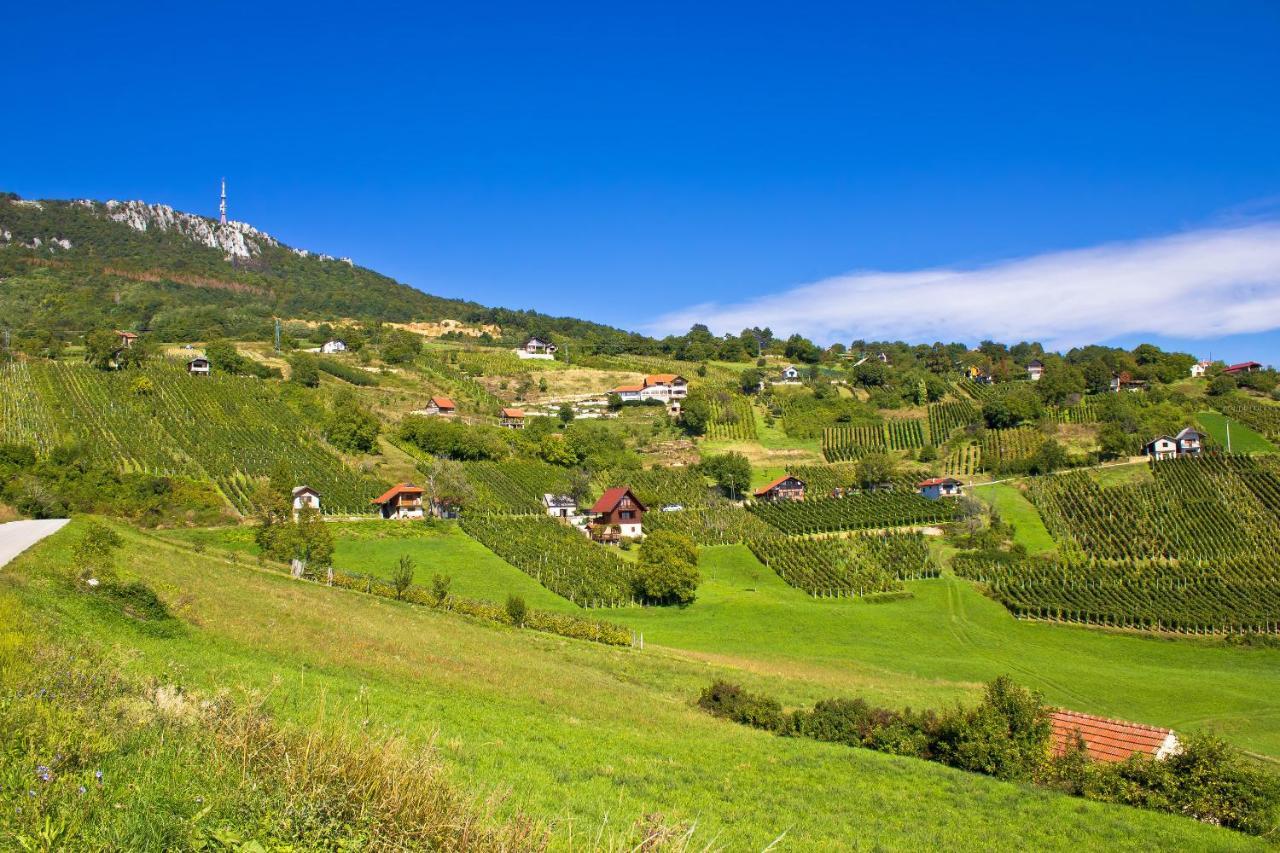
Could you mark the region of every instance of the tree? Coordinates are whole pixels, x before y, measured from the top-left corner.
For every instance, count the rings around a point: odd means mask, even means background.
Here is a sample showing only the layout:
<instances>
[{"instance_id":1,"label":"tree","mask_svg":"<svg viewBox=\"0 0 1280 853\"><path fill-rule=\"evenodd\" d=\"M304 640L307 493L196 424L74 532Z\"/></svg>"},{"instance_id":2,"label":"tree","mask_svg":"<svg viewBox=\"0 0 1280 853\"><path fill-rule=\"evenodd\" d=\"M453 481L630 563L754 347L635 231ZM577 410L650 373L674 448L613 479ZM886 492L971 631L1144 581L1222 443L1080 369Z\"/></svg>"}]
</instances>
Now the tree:
<instances>
[{"instance_id":1,"label":"tree","mask_svg":"<svg viewBox=\"0 0 1280 853\"><path fill-rule=\"evenodd\" d=\"M391 328L382 332L381 337L380 353L382 360L390 364L401 364L411 362L421 353L422 343L420 336L407 330Z\"/></svg>"},{"instance_id":2,"label":"tree","mask_svg":"<svg viewBox=\"0 0 1280 853\"><path fill-rule=\"evenodd\" d=\"M1007 780L1031 780L1048 760L1051 723L1041 696L1016 685L1005 675L988 684L982 703L969 711L957 711L942 723L938 747L939 757L946 763L958 768L983 773Z\"/></svg>"},{"instance_id":3,"label":"tree","mask_svg":"<svg viewBox=\"0 0 1280 853\"><path fill-rule=\"evenodd\" d=\"M73 555L74 564L80 579L102 582L110 581L114 574L114 554L123 545L123 541L115 530L100 522L94 521L86 525L83 533L74 546Z\"/></svg>"},{"instance_id":4,"label":"tree","mask_svg":"<svg viewBox=\"0 0 1280 853\"><path fill-rule=\"evenodd\" d=\"M109 370L115 366L116 353L121 349L118 335L110 329L100 329L90 332L85 338L85 361L100 370Z\"/></svg>"},{"instance_id":5,"label":"tree","mask_svg":"<svg viewBox=\"0 0 1280 853\"><path fill-rule=\"evenodd\" d=\"M365 453L375 452L377 446L377 440L380 433L380 423L374 415L359 405L354 395L349 392L343 392L336 397L325 428L326 439L337 448L350 452Z\"/></svg>"},{"instance_id":6,"label":"tree","mask_svg":"<svg viewBox=\"0 0 1280 853\"><path fill-rule=\"evenodd\" d=\"M432 596L438 606L444 604L448 597L451 584L451 576L443 575L436 573L432 579Z\"/></svg>"},{"instance_id":7,"label":"tree","mask_svg":"<svg viewBox=\"0 0 1280 853\"><path fill-rule=\"evenodd\" d=\"M857 469L858 482L862 488L870 488L891 481L895 472L896 464L893 458L883 453L873 453L865 456L858 462Z\"/></svg>"},{"instance_id":8,"label":"tree","mask_svg":"<svg viewBox=\"0 0 1280 853\"><path fill-rule=\"evenodd\" d=\"M290 361L290 381L306 387L314 388L320 385L320 373L316 359L312 356L300 353L295 355Z\"/></svg>"},{"instance_id":9,"label":"tree","mask_svg":"<svg viewBox=\"0 0 1280 853\"><path fill-rule=\"evenodd\" d=\"M332 535L316 510L311 507L300 510L296 521L281 523L263 524L255 538L267 555L284 562L295 562L303 567L311 566L322 567L330 565L334 548Z\"/></svg>"},{"instance_id":10,"label":"tree","mask_svg":"<svg viewBox=\"0 0 1280 853\"><path fill-rule=\"evenodd\" d=\"M561 423L566 425L573 421L575 417L575 413L572 404L566 402L561 404L558 409L557 416Z\"/></svg>"},{"instance_id":11,"label":"tree","mask_svg":"<svg viewBox=\"0 0 1280 853\"><path fill-rule=\"evenodd\" d=\"M506 602L506 612L513 625L520 627L524 627L527 617L527 606L524 599L520 596L516 595L508 595Z\"/></svg>"},{"instance_id":12,"label":"tree","mask_svg":"<svg viewBox=\"0 0 1280 853\"><path fill-rule=\"evenodd\" d=\"M753 368L749 368L739 373L739 388L745 393L750 394L758 392L763 378L763 373L759 369Z\"/></svg>"},{"instance_id":13,"label":"tree","mask_svg":"<svg viewBox=\"0 0 1280 853\"><path fill-rule=\"evenodd\" d=\"M433 515L440 516L464 506L474 501L475 493L460 462L439 458L433 458L419 465L425 476L424 491Z\"/></svg>"},{"instance_id":14,"label":"tree","mask_svg":"<svg viewBox=\"0 0 1280 853\"><path fill-rule=\"evenodd\" d=\"M1223 373L1213 378L1208 387L1207 393L1212 396L1223 396L1229 394L1237 389L1238 383L1235 377L1230 374Z\"/></svg>"},{"instance_id":15,"label":"tree","mask_svg":"<svg viewBox=\"0 0 1280 853\"><path fill-rule=\"evenodd\" d=\"M697 587L700 581L697 563L697 549L692 540L685 536L667 531L658 531L648 535L641 544L636 573L636 591L641 598L651 603L687 605L695 600Z\"/></svg>"},{"instance_id":16,"label":"tree","mask_svg":"<svg viewBox=\"0 0 1280 853\"><path fill-rule=\"evenodd\" d=\"M695 392L688 395L681 407L680 420L686 431L692 435L700 435L704 433L711 417L710 402L704 393Z\"/></svg>"},{"instance_id":17,"label":"tree","mask_svg":"<svg viewBox=\"0 0 1280 853\"><path fill-rule=\"evenodd\" d=\"M987 426L994 429L1013 428L1025 422L1037 420L1044 413L1043 405L1038 394L1028 381L1002 391L984 402L982 409Z\"/></svg>"},{"instance_id":18,"label":"tree","mask_svg":"<svg viewBox=\"0 0 1280 853\"><path fill-rule=\"evenodd\" d=\"M701 470L714 481L716 485L732 497L736 499L740 493L750 487L751 473L750 462L744 454L734 451L711 457L701 463Z\"/></svg>"},{"instance_id":19,"label":"tree","mask_svg":"<svg viewBox=\"0 0 1280 853\"><path fill-rule=\"evenodd\" d=\"M592 476L589 470L582 468L577 468L570 472L568 479L568 487L567 494L580 506L585 502L592 490Z\"/></svg>"},{"instance_id":20,"label":"tree","mask_svg":"<svg viewBox=\"0 0 1280 853\"><path fill-rule=\"evenodd\" d=\"M1029 472L1033 474L1046 474L1067 466L1069 461L1066 451L1057 440L1050 438L1042 443L1030 461Z\"/></svg>"},{"instance_id":21,"label":"tree","mask_svg":"<svg viewBox=\"0 0 1280 853\"><path fill-rule=\"evenodd\" d=\"M148 338L138 337L133 340L132 345L118 350L116 354L117 366L124 369L130 369L140 367L153 355L153 347Z\"/></svg>"},{"instance_id":22,"label":"tree","mask_svg":"<svg viewBox=\"0 0 1280 853\"><path fill-rule=\"evenodd\" d=\"M402 554L399 558L397 564L392 571L391 582L395 592L395 598L400 601L411 585L414 577L415 565L413 558L407 554Z\"/></svg>"}]
</instances>

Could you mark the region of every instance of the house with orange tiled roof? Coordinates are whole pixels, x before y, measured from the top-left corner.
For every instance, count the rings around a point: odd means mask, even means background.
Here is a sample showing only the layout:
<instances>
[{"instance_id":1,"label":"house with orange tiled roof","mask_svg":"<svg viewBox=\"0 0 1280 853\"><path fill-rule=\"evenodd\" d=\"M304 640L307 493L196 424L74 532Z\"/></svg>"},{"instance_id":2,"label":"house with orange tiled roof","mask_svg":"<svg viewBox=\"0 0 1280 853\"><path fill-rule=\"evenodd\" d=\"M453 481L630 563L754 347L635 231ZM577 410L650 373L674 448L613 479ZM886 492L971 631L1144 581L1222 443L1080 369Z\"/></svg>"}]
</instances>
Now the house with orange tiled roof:
<instances>
[{"instance_id":1,"label":"house with orange tiled roof","mask_svg":"<svg viewBox=\"0 0 1280 853\"><path fill-rule=\"evenodd\" d=\"M927 499L934 500L944 497L954 497L962 495L962 484L960 480L950 477L935 477L922 480L916 484L917 492Z\"/></svg>"},{"instance_id":2,"label":"house with orange tiled roof","mask_svg":"<svg viewBox=\"0 0 1280 853\"><path fill-rule=\"evenodd\" d=\"M424 489L408 483L398 483L370 502L378 507L382 518L400 520L420 519L424 517L423 501Z\"/></svg>"},{"instance_id":3,"label":"house with orange tiled roof","mask_svg":"<svg viewBox=\"0 0 1280 853\"><path fill-rule=\"evenodd\" d=\"M647 375L640 384L627 384L612 389L609 393L618 395L624 402L641 402L649 400L656 400L668 403L685 399L688 393L688 381L678 374L665 373Z\"/></svg>"},{"instance_id":4,"label":"house with orange tiled roof","mask_svg":"<svg viewBox=\"0 0 1280 853\"><path fill-rule=\"evenodd\" d=\"M628 486L616 486L606 490L601 497L590 507L589 512L595 516L588 524L591 537L603 541L617 541L621 538L633 538L643 535L642 520L646 507L641 503Z\"/></svg>"},{"instance_id":5,"label":"house with orange tiled roof","mask_svg":"<svg viewBox=\"0 0 1280 853\"><path fill-rule=\"evenodd\" d=\"M451 398L443 396L432 396L428 402L428 404L416 413L426 415L453 416L457 411L457 406Z\"/></svg>"},{"instance_id":6,"label":"house with orange tiled roof","mask_svg":"<svg viewBox=\"0 0 1280 853\"><path fill-rule=\"evenodd\" d=\"M1051 748L1055 756L1063 755L1076 744L1082 742L1089 757L1094 761L1114 763L1122 762L1135 755L1156 760L1162 760L1181 751L1181 745L1175 733L1170 729L1117 720L1061 709L1050 712L1051 732Z\"/></svg>"},{"instance_id":7,"label":"house with orange tiled roof","mask_svg":"<svg viewBox=\"0 0 1280 853\"><path fill-rule=\"evenodd\" d=\"M117 335L118 343L121 348L131 348L134 342L138 339L138 335L134 333L126 331L116 330L115 334Z\"/></svg>"},{"instance_id":8,"label":"house with orange tiled roof","mask_svg":"<svg viewBox=\"0 0 1280 853\"><path fill-rule=\"evenodd\" d=\"M804 500L806 492L806 485L804 481L789 474L784 474L752 493L757 500Z\"/></svg>"},{"instance_id":9,"label":"house with orange tiled roof","mask_svg":"<svg viewBox=\"0 0 1280 853\"><path fill-rule=\"evenodd\" d=\"M514 429L523 429L525 425L525 413L522 409L505 407L501 409L499 426Z\"/></svg>"}]
</instances>

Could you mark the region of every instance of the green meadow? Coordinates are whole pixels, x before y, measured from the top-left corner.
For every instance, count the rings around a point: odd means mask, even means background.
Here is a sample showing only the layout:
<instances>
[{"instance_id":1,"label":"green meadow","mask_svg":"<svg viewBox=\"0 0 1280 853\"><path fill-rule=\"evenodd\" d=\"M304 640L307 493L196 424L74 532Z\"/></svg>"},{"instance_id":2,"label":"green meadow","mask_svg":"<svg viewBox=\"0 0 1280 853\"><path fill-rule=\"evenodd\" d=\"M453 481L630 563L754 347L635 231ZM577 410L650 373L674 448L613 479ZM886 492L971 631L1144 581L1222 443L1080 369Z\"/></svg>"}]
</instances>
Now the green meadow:
<instances>
[{"instance_id":1,"label":"green meadow","mask_svg":"<svg viewBox=\"0 0 1280 853\"><path fill-rule=\"evenodd\" d=\"M233 561L206 542L203 551L122 528L121 577L144 581L175 615L163 630L103 604L69 583L70 549L84 524L78 521L0 570L0 596L17 603L42 636L61 645L117 650L127 670L199 695L252 698L286 724L347 728L433 746L453 782L484 803L495 822L521 813L549 829L555 849L630 846L642 820L691 829L694 847L822 849L1264 849L1264 842L1177 817L1092 803L909 759L762 733L709 717L692 706L698 690L713 678L726 677L800 701L835 690L890 695L898 681L900 701L965 696L986 674L1004 671L1097 710L1179 723L1204 712L1206 700L1239 717L1233 738L1275 752L1277 654L1016 624L974 591L952 579L914 585L915 599L889 604L813 601L781 585L738 548L709 549L703 560L707 575L698 603L685 610L619 610L610 614L643 627L652 644L645 651L613 648L480 623L447 613L291 579L241 554ZM203 818L198 774L186 789L175 764L164 801L132 800L120 775L133 765L124 747L106 749L99 762L128 809L161 808L176 828ZM458 561L455 578L485 570L483 561Z\"/></svg>"},{"instance_id":2,"label":"green meadow","mask_svg":"<svg viewBox=\"0 0 1280 853\"><path fill-rule=\"evenodd\" d=\"M1201 412L1196 415L1200 425L1209 435L1217 446L1225 449L1228 445L1228 421L1229 425L1231 451L1235 453L1277 453L1277 447L1266 438L1239 420L1231 419L1217 412Z\"/></svg>"}]
</instances>

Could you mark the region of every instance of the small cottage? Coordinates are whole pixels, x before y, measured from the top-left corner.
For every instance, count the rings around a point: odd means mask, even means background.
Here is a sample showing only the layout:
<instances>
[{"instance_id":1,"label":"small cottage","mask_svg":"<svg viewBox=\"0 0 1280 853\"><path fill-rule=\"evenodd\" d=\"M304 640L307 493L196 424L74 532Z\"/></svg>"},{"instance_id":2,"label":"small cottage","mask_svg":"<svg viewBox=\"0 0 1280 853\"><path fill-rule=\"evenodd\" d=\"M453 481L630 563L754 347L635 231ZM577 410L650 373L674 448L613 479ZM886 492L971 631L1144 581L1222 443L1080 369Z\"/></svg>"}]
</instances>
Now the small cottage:
<instances>
[{"instance_id":1,"label":"small cottage","mask_svg":"<svg viewBox=\"0 0 1280 853\"><path fill-rule=\"evenodd\" d=\"M607 489L597 502L588 510L595 516L590 525L592 537L603 541L616 541L620 538L634 538L642 535L642 519L646 508L626 485Z\"/></svg>"},{"instance_id":2,"label":"small cottage","mask_svg":"<svg viewBox=\"0 0 1280 853\"><path fill-rule=\"evenodd\" d=\"M456 404L450 398L443 396L432 396L425 407L421 411L422 414L430 415L449 416L456 414L457 410Z\"/></svg>"},{"instance_id":3,"label":"small cottage","mask_svg":"<svg viewBox=\"0 0 1280 853\"><path fill-rule=\"evenodd\" d=\"M302 512L309 509L320 512L320 494L314 489L305 485L301 485L292 489L292 512L294 520L297 521Z\"/></svg>"},{"instance_id":4,"label":"small cottage","mask_svg":"<svg viewBox=\"0 0 1280 853\"><path fill-rule=\"evenodd\" d=\"M1026 370L1029 379L1033 381L1039 381L1042 377L1044 373L1044 366L1043 362L1037 359L1030 362L1027 366Z\"/></svg>"},{"instance_id":5,"label":"small cottage","mask_svg":"<svg viewBox=\"0 0 1280 853\"><path fill-rule=\"evenodd\" d=\"M1200 456L1203 444L1203 435L1191 427L1186 427L1174 436L1178 456Z\"/></svg>"},{"instance_id":6,"label":"small cottage","mask_svg":"<svg viewBox=\"0 0 1280 853\"><path fill-rule=\"evenodd\" d=\"M638 402L643 399L644 385L622 385L612 389L609 393L617 395L624 402Z\"/></svg>"},{"instance_id":7,"label":"small cottage","mask_svg":"<svg viewBox=\"0 0 1280 853\"><path fill-rule=\"evenodd\" d=\"M424 489L407 483L398 483L370 502L379 507L381 518L399 520L420 519L424 518L423 501Z\"/></svg>"},{"instance_id":8,"label":"small cottage","mask_svg":"<svg viewBox=\"0 0 1280 853\"><path fill-rule=\"evenodd\" d=\"M1123 372L1112 377L1110 385L1110 390L1117 393L1121 391L1129 391L1134 392L1146 390L1147 385L1147 381L1133 378L1128 372Z\"/></svg>"},{"instance_id":9,"label":"small cottage","mask_svg":"<svg viewBox=\"0 0 1280 853\"><path fill-rule=\"evenodd\" d=\"M1202 377L1206 374L1207 370L1212 364L1208 361L1200 361L1191 366L1189 370L1191 378L1197 378Z\"/></svg>"},{"instance_id":10,"label":"small cottage","mask_svg":"<svg viewBox=\"0 0 1280 853\"><path fill-rule=\"evenodd\" d=\"M759 489L755 490L753 494L756 499L772 501L781 500L801 500L805 499L806 486L805 482L789 474L785 474Z\"/></svg>"},{"instance_id":11,"label":"small cottage","mask_svg":"<svg viewBox=\"0 0 1280 853\"><path fill-rule=\"evenodd\" d=\"M578 512L577 501L569 495L546 493L543 496L544 509L550 517L561 519L570 519L576 516Z\"/></svg>"},{"instance_id":12,"label":"small cottage","mask_svg":"<svg viewBox=\"0 0 1280 853\"><path fill-rule=\"evenodd\" d=\"M211 372L211 364L208 358L202 356L191 359L187 363L187 369L189 374L194 375L203 375L208 376Z\"/></svg>"},{"instance_id":13,"label":"small cottage","mask_svg":"<svg viewBox=\"0 0 1280 853\"><path fill-rule=\"evenodd\" d=\"M1161 435L1148 442L1143 449L1144 455L1150 456L1157 461L1175 458L1178 454L1178 444L1174 438L1166 435Z\"/></svg>"},{"instance_id":14,"label":"small cottage","mask_svg":"<svg viewBox=\"0 0 1280 853\"><path fill-rule=\"evenodd\" d=\"M557 349L555 345L547 341L542 340L532 336L521 346L513 350L520 359L529 359L552 360Z\"/></svg>"},{"instance_id":15,"label":"small cottage","mask_svg":"<svg viewBox=\"0 0 1280 853\"><path fill-rule=\"evenodd\" d=\"M801 369L794 365L787 365L781 372L778 384L798 384L801 380Z\"/></svg>"},{"instance_id":16,"label":"small cottage","mask_svg":"<svg viewBox=\"0 0 1280 853\"><path fill-rule=\"evenodd\" d=\"M1059 709L1051 712L1051 748L1055 756L1061 756L1081 742L1092 761L1111 763L1124 762L1134 755L1158 761L1181 752L1180 741L1172 730Z\"/></svg>"},{"instance_id":17,"label":"small cottage","mask_svg":"<svg viewBox=\"0 0 1280 853\"><path fill-rule=\"evenodd\" d=\"M117 330L116 333L118 340L118 345L122 348L131 348L138 338L137 334L130 332Z\"/></svg>"},{"instance_id":18,"label":"small cottage","mask_svg":"<svg viewBox=\"0 0 1280 853\"><path fill-rule=\"evenodd\" d=\"M321 353L326 354L333 354L347 351L347 346L343 340L334 339L325 342L320 348Z\"/></svg>"},{"instance_id":19,"label":"small cottage","mask_svg":"<svg viewBox=\"0 0 1280 853\"><path fill-rule=\"evenodd\" d=\"M523 429L525 425L525 414L523 410L515 408L507 408L505 407L501 409L501 413L499 425L504 428L519 429Z\"/></svg>"},{"instance_id":20,"label":"small cottage","mask_svg":"<svg viewBox=\"0 0 1280 853\"><path fill-rule=\"evenodd\" d=\"M1234 364L1224 368L1223 373L1233 375L1252 373L1261 370L1263 366L1254 360L1245 362Z\"/></svg>"},{"instance_id":21,"label":"small cottage","mask_svg":"<svg viewBox=\"0 0 1280 853\"><path fill-rule=\"evenodd\" d=\"M923 480L916 484L918 493L927 499L934 500L946 497L957 497L962 495L962 482L952 477L936 477Z\"/></svg>"}]
</instances>

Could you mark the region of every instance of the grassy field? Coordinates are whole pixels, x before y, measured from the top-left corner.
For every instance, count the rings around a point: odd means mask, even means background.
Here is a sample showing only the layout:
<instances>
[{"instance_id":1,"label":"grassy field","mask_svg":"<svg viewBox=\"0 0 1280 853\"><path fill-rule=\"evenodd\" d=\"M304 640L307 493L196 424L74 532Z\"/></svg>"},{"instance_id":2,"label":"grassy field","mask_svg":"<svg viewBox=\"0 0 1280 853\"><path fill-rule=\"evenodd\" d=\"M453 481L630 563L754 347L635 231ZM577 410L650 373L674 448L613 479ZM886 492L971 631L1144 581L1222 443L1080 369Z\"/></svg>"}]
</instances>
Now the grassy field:
<instances>
[{"instance_id":1,"label":"grassy field","mask_svg":"<svg viewBox=\"0 0 1280 853\"><path fill-rule=\"evenodd\" d=\"M719 675L801 699L819 692L803 668L657 650L638 652L481 625L456 616L311 584L163 543L127 530L121 573L149 583L181 621L177 628L158 632L77 592L63 579L80 523L75 523L0 571L0 594L12 598L59 642L125 650L132 669L198 693L251 691L279 719L323 726L349 726L422 744L432 740L454 779L479 797L498 796L497 819L521 810L552 827L557 848L604 846L636 836L635 823L647 814L671 824L694 825L697 845L759 850L780 837L790 849L993 849L1263 849L1263 843L1185 819L1081 801L907 759L798 739L782 739L711 718L691 706L698 689ZM707 624L723 595L760 595L770 578L751 579L756 592L738 588L747 569L737 548L714 552L701 610L652 612L660 619ZM1209 691L1224 651L1169 643L1186 679ZM959 595L947 633L954 656L976 661L994 652L967 639L968 610L983 599ZM1256 706L1275 690L1275 656L1258 655L1256 672L1238 651L1239 674ZM821 628L792 620L788 638L769 628L762 633L783 647L820 643ZM884 645L888 655L914 654L911 665L921 665L925 652L903 641L917 625L910 619ZM194 789L162 804L166 812L190 820L201 807ZM832 606L859 619L889 619L890 607ZM108 780L126 770L121 749L101 758ZM924 684L961 677L939 660ZM948 580L933 587L947 601L962 587ZM1122 644L1149 642L1117 638L1116 661L1133 661ZM716 620L718 635L741 634L732 623ZM1117 703L1133 698L1129 690L1117 691L1110 685ZM1124 681L1137 687L1147 669ZM1061 639L1072 632L1042 626ZM771 600L788 591L769 588ZM776 606L799 607L795 598Z\"/></svg>"},{"instance_id":2,"label":"grassy field","mask_svg":"<svg viewBox=\"0 0 1280 853\"><path fill-rule=\"evenodd\" d=\"M1230 445L1233 453L1278 453L1277 447L1266 438L1238 420L1230 419ZM1225 449L1227 445L1227 417L1217 412L1201 412L1196 416L1200 424L1218 446Z\"/></svg>"},{"instance_id":3,"label":"grassy field","mask_svg":"<svg viewBox=\"0 0 1280 853\"><path fill-rule=\"evenodd\" d=\"M1055 544L1034 506L1019 490L1009 483L996 483L973 488L974 495L990 504L1000 515L1003 520L1014 526L1014 539L1025 546L1029 554L1041 554L1055 551Z\"/></svg>"}]
</instances>

